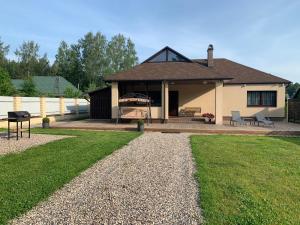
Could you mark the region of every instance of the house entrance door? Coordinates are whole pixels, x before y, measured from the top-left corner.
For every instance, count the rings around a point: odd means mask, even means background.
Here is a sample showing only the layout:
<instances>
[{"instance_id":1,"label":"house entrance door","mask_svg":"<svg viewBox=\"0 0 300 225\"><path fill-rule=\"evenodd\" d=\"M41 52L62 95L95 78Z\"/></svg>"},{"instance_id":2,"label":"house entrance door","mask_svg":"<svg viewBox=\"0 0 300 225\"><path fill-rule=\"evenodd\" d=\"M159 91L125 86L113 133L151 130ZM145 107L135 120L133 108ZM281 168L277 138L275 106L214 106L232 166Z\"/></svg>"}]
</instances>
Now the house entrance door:
<instances>
[{"instance_id":1,"label":"house entrance door","mask_svg":"<svg viewBox=\"0 0 300 225\"><path fill-rule=\"evenodd\" d=\"M178 116L178 91L169 91L169 116Z\"/></svg>"}]
</instances>

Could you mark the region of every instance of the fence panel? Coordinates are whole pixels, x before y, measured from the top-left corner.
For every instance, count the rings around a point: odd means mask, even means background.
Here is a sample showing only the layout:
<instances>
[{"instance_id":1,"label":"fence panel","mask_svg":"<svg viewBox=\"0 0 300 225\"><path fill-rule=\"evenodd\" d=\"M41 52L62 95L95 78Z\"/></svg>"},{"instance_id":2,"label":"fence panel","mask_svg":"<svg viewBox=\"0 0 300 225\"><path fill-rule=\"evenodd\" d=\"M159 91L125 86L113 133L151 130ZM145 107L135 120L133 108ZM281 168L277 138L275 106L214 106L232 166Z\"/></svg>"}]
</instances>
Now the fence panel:
<instances>
[{"instance_id":1,"label":"fence panel","mask_svg":"<svg viewBox=\"0 0 300 225\"><path fill-rule=\"evenodd\" d=\"M21 97L21 111L28 111L31 115L32 116L40 116L40 98L38 97Z\"/></svg>"},{"instance_id":2,"label":"fence panel","mask_svg":"<svg viewBox=\"0 0 300 225\"><path fill-rule=\"evenodd\" d=\"M72 98L65 98L64 101L64 113L68 114L71 113L76 113L76 111L75 100Z\"/></svg>"},{"instance_id":3,"label":"fence panel","mask_svg":"<svg viewBox=\"0 0 300 225\"><path fill-rule=\"evenodd\" d=\"M46 108L46 115L56 115L60 114L60 99L58 98L45 98Z\"/></svg>"},{"instance_id":4,"label":"fence panel","mask_svg":"<svg viewBox=\"0 0 300 225\"><path fill-rule=\"evenodd\" d=\"M79 113L87 113L89 108L89 106L88 102L84 99L78 99L79 111Z\"/></svg>"},{"instance_id":5,"label":"fence panel","mask_svg":"<svg viewBox=\"0 0 300 225\"><path fill-rule=\"evenodd\" d=\"M288 101L288 120L289 122L300 123L300 100L297 99L293 99Z\"/></svg>"},{"instance_id":6,"label":"fence panel","mask_svg":"<svg viewBox=\"0 0 300 225\"><path fill-rule=\"evenodd\" d=\"M9 96L0 96L0 119L7 119L7 111L14 111L14 105L19 110L23 111L27 111L33 116L40 116L41 114L40 109L41 105L41 97L16 97L16 98ZM47 115L60 115L60 105L61 101L60 98L44 98L45 102L44 106L43 112L45 111ZM64 103L62 105L65 114L75 114L77 109L75 102L75 99L71 98L63 98ZM89 113L89 102L84 99L77 99L78 109L79 113Z\"/></svg>"},{"instance_id":7,"label":"fence panel","mask_svg":"<svg viewBox=\"0 0 300 225\"><path fill-rule=\"evenodd\" d=\"M7 117L7 113L8 111L12 111L14 110L13 97L5 96L0 96L0 119L8 118Z\"/></svg>"}]
</instances>

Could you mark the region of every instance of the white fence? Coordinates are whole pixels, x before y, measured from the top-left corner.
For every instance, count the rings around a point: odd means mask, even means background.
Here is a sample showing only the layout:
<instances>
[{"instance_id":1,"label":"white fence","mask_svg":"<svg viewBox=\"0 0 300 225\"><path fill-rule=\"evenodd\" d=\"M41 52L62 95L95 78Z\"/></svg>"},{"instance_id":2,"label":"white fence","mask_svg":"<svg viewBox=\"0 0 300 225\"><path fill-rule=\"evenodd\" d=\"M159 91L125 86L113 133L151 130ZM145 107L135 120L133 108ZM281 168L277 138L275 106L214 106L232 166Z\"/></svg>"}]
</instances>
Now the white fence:
<instances>
[{"instance_id":1,"label":"white fence","mask_svg":"<svg viewBox=\"0 0 300 225\"><path fill-rule=\"evenodd\" d=\"M43 117L53 115L75 114L84 113L89 113L89 103L85 99L67 98L57 98L35 97L20 97L16 96L14 97L4 96L0 96L0 119L4 119L7 118L7 111L27 111L33 116L38 116Z\"/></svg>"},{"instance_id":2,"label":"white fence","mask_svg":"<svg viewBox=\"0 0 300 225\"><path fill-rule=\"evenodd\" d=\"M14 100L13 102L14 98L13 97L1 96L0 97L0 119L6 118L7 116L7 112L9 111L13 111L14 109Z\"/></svg>"}]
</instances>

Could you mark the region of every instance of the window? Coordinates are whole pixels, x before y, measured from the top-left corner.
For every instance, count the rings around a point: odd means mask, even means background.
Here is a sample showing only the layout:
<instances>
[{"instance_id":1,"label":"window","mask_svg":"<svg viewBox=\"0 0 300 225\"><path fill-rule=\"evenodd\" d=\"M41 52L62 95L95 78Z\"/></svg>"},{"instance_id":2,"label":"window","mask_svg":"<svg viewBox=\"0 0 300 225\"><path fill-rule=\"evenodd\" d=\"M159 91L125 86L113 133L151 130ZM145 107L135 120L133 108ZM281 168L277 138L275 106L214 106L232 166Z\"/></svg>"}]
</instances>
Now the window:
<instances>
[{"instance_id":1,"label":"window","mask_svg":"<svg viewBox=\"0 0 300 225\"><path fill-rule=\"evenodd\" d=\"M247 106L250 107L268 107L266 106L272 107L276 107L277 105L277 92L275 91L248 91L247 94Z\"/></svg>"},{"instance_id":2,"label":"window","mask_svg":"<svg viewBox=\"0 0 300 225\"><path fill-rule=\"evenodd\" d=\"M183 56L178 53L177 53L172 50L167 48L167 49L164 50L155 55L148 60L148 62L167 62L165 61L174 62L188 62L189 60Z\"/></svg>"},{"instance_id":3,"label":"window","mask_svg":"<svg viewBox=\"0 0 300 225\"><path fill-rule=\"evenodd\" d=\"M150 60L150 62L162 62L166 61L167 55L167 51L166 50L162 52Z\"/></svg>"}]
</instances>

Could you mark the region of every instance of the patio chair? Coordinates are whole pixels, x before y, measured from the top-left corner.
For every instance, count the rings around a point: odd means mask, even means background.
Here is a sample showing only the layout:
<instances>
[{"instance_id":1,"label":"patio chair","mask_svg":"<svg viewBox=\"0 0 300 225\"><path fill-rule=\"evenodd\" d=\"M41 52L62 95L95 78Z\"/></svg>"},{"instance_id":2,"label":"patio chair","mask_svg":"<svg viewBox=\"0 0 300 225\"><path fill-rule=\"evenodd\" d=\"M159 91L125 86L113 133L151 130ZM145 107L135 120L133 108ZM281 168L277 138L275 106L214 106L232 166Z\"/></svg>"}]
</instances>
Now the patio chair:
<instances>
[{"instance_id":1,"label":"patio chair","mask_svg":"<svg viewBox=\"0 0 300 225\"><path fill-rule=\"evenodd\" d=\"M275 126L273 121L272 121L268 118L267 118L263 115L261 113L257 113L256 116L256 123L257 121L259 127L260 123L261 123L268 126Z\"/></svg>"},{"instance_id":2,"label":"patio chair","mask_svg":"<svg viewBox=\"0 0 300 225\"><path fill-rule=\"evenodd\" d=\"M246 121L240 116L240 111L231 111L231 113L232 117L230 121L230 125L233 125L234 127L234 123L237 123L241 125L247 125Z\"/></svg>"}]
</instances>

